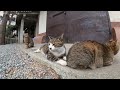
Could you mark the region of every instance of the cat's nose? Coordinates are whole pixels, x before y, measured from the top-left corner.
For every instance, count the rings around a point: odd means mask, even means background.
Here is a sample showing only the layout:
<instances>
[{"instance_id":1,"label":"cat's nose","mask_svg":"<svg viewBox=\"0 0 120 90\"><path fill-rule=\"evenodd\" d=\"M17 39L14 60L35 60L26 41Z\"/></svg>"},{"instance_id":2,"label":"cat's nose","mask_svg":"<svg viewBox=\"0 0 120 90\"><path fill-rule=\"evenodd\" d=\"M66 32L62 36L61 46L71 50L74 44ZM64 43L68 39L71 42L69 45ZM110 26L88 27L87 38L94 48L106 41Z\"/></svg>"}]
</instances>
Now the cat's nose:
<instances>
[{"instance_id":1,"label":"cat's nose","mask_svg":"<svg viewBox=\"0 0 120 90\"><path fill-rule=\"evenodd\" d=\"M52 49L51 47L50 50Z\"/></svg>"}]
</instances>

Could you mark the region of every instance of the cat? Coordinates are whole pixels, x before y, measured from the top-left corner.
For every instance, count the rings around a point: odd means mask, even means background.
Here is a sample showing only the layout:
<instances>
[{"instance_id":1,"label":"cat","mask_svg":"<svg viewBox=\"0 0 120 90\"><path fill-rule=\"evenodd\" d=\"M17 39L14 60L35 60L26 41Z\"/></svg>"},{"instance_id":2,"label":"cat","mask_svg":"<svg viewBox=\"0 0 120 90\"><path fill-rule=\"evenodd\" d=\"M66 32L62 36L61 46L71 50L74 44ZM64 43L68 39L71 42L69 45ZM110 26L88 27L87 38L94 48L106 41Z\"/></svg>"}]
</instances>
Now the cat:
<instances>
[{"instance_id":1,"label":"cat","mask_svg":"<svg viewBox=\"0 0 120 90\"><path fill-rule=\"evenodd\" d=\"M77 68L78 70L78 68L83 69L89 68L94 69L99 68L105 66L111 65L113 63L113 59L114 55L116 55L117 54L119 50L119 46L117 45L117 41L113 40L111 40L108 42L107 42L104 44L99 43L95 41L87 40L88 41L78 42L72 45L73 46L69 49L67 57L67 66L75 69Z\"/></svg>"},{"instance_id":2,"label":"cat","mask_svg":"<svg viewBox=\"0 0 120 90\"><path fill-rule=\"evenodd\" d=\"M50 36L47 37L49 37L49 41L46 45L45 43L42 47L39 47L41 48L35 51L36 53L40 52L46 56L48 60L55 62L62 65L66 65L66 48L65 48L63 36L65 34L63 34L60 36L55 38Z\"/></svg>"},{"instance_id":3,"label":"cat","mask_svg":"<svg viewBox=\"0 0 120 90\"><path fill-rule=\"evenodd\" d=\"M24 33L24 38L25 48L29 48L34 47L34 43L32 38L30 37L28 33Z\"/></svg>"},{"instance_id":4,"label":"cat","mask_svg":"<svg viewBox=\"0 0 120 90\"><path fill-rule=\"evenodd\" d=\"M113 59L114 55L116 55L119 51L119 45L117 41L118 40L112 40L112 38L109 42L105 43L105 47L107 48L104 49L104 53L103 58L104 56L104 64L103 62L104 66L106 66L111 65L113 62L114 57ZM109 53L107 54L105 54L105 53ZM106 49L107 49L107 50L106 51ZM110 52L107 52L108 51ZM110 58L110 56L111 56L111 57Z\"/></svg>"}]
</instances>

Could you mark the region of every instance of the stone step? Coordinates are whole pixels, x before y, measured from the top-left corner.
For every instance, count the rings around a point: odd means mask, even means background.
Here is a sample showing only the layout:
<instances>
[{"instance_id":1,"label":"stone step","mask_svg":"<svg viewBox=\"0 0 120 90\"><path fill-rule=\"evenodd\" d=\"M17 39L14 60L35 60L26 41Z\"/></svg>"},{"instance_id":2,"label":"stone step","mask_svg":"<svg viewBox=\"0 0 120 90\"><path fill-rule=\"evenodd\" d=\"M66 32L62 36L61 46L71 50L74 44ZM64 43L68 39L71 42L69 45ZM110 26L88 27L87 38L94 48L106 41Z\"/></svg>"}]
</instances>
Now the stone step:
<instances>
[{"instance_id":1,"label":"stone step","mask_svg":"<svg viewBox=\"0 0 120 90\"><path fill-rule=\"evenodd\" d=\"M49 61L40 53L35 53L33 52L41 46L40 44L34 46L36 47L30 49L26 49L25 50L24 45L19 45L18 43L18 45L21 49L21 50L25 52L33 58L38 61L42 64L43 64L54 69L57 73L58 74L60 75L62 79L120 79L120 68L119 70L120 66L120 51L115 57L115 59L113 65L105 67L95 69L95 70L88 69L84 70L78 70L70 68L66 66L63 66L53 62ZM68 51L72 44L66 44L67 50Z\"/></svg>"}]
</instances>

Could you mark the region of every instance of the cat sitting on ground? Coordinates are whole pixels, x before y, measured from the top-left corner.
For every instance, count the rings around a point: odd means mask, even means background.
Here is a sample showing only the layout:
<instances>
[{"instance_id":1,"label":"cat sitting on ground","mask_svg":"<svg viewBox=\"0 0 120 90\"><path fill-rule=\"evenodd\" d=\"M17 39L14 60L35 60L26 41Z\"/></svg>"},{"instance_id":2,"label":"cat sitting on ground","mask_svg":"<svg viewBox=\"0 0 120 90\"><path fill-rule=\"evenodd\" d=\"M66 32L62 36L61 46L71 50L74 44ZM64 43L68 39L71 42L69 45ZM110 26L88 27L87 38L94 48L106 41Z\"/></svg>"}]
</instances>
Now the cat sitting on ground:
<instances>
[{"instance_id":1,"label":"cat sitting on ground","mask_svg":"<svg viewBox=\"0 0 120 90\"><path fill-rule=\"evenodd\" d=\"M63 33L61 36L54 38L49 36L49 41L46 45L45 43L42 47L39 48L41 49L36 50L35 53L36 53L40 52L46 56L48 60L53 61L59 64L63 65L67 65L66 60L66 49L64 44Z\"/></svg>"},{"instance_id":2,"label":"cat sitting on ground","mask_svg":"<svg viewBox=\"0 0 120 90\"><path fill-rule=\"evenodd\" d=\"M85 68L83 69L89 68L93 69L98 68L105 66L111 65L113 62L113 56L117 54L119 50L119 46L117 45L117 41L115 40L111 40L108 42L104 44L101 44L95 41L88 40L88 41L79 42L74 44L70 49L67 56L67 63L68 67L75 68L73 69L78 68L82 69Z\"/></svg>"},{"instance_id":3,"label":"cat sitting on ground","mask_svg":"<svg viewBox=\"0 0 120 90\"><path fill-rule=\"evenodd\" d=\"M29 35L28 33L24 33L24 41L26 50L28 48L34 47L34 43L32 39Z\"/></svg>"},{"instance_id":4,"label":"cat sitting on ground","mask_svg":"<svg viewBox=\"0 0 120 90\"><path fill-rule=\"evenodd\" d=\"M113 59L114 55L116 55L119 51L119 45L117 41L118 40L110 40L109 42L105 43L105 45L108 50L104 50L104 53L108 53L109 54L104 54L103 57L104 57L104 61L103 65L106 66L111 65L109 63L111 62L112 65L113 61L114 57ZM110 56L109 55L111 55L111 59ZM108 51L110 52L107 52Z\"/></svg>"}]
</instances>

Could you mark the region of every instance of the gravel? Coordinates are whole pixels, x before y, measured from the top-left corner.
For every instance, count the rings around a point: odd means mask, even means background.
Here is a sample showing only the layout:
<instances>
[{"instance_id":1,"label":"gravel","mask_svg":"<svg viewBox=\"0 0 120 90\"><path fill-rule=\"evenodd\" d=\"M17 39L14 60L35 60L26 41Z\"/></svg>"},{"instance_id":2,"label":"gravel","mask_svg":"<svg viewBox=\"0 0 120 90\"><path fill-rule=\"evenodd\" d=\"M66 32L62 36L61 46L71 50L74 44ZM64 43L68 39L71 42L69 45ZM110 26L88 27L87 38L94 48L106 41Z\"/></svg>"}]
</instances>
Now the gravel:
<instances>
[{"instance_id":1,"label":"gravel","mask_svg":"<svg viewBox=\"0 0 120 90\"><path fill-rule=\"evenodd\" d=\"M21 51L19 47L15 44L9 44L5 45L0 45L0 79L59 79L59 75L52 69L51 68L41 64L35 60L33 59L27 54Z\"/></svg>"}]
</instances>

